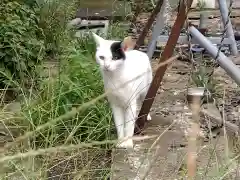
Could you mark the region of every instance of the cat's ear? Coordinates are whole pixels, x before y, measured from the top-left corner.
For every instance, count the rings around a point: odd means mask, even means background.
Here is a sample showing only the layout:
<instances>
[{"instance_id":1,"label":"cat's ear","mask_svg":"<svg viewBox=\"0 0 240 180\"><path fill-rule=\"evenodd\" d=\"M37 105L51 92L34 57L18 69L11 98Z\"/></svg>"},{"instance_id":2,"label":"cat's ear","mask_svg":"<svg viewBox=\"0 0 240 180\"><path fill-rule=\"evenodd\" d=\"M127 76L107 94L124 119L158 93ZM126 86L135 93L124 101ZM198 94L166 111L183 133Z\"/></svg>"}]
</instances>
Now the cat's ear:
<instances>
[{"instance_id":1,"label":"cat's ear","mask_svg":"<svg viewBox=\"0 0 240 180\"><path fill-rule=\"evenodd\" d=\"M101 43L105 41L103 38L92 32L92 35L95 42L97 46L100 46Z\"/></svg>"},{"instance_id":2,"label":"cat's ear","mask_svg":"<svg viewBox=\"0 0 240 180\"><path fill-rule=\"evenodd\" d=\"M125 37L122 43L122 47L124 51L129 50L135 49L134 48L136 43L135 39L134 41L131 36L127 36L129 37Z\"/></svg>"}]
</instances>

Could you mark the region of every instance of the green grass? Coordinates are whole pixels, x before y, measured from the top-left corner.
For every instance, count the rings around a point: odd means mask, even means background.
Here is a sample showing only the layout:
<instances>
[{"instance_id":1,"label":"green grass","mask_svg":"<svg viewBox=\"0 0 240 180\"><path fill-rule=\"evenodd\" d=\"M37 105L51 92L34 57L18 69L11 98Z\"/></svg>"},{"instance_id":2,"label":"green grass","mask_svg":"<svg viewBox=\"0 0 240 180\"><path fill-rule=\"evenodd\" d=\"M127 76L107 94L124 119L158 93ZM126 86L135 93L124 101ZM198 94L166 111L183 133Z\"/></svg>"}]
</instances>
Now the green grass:
<instances>
[{"instance_id":1,"label":"green grass","mask_svg":"<svg viewBox=\"0 0 240 180\"><path fill-rule=\"evenodd\" d=\"M68 113L73 109L78 107L94 99L103 93L103 85L98 68L90 52L84 54L79 47L79 40L72 40L71 46L67 47L60 57L59 71L59 75L46 77L46 74L42 74L42 79L39 83L39 89L34 91L33 89L26 93L23 91L21 103L21 112L16 116L20 117L10 121L4 120L5 123L10 127L17 126L22 132L24 134L32 132L31 136L26 138L23 148L18 145L14 148L4 152L5 155L12 155L12 153L26 152L32 150L36 151L40 148L42 149L53 148L57 146L67 146L71 144L92 143L92 141L105 141L115 138L112 129L111 113L107 101L103 98L78 112L63 119L55 120ZM14 172L22 172L21 168L25 169L26 157L20 161L14 162L8 169L9 173ZM104 154L93 161L106 157L105 154L111 146L104 144L100 145L96 145L95 154ZM46 166L46 162L41 165L41 161L46 161L44 155L41 157L33 158L37 165L33 172L43 168L47 173L48 166ZM34 173L28 174L21 174L21 176L36 179ZM49 125L39 131L36 129L47 123ZM82 164L75 168L82 168L86 165ZM94 152L91 156L82 158L89 158L94 157ZM51 160L47 164L51 165ZM69 156L64 156L65 158Z\"/></svg>"},{"instance_id":2,"label":"green grass","mask_svg":"<svg viewBox=\"0 0 240 180\"><path fill-rule=\"evenodd\" d=\"M111 111L106 99L102 96L103 92L103 84L98 67L94 58L95 45L91 38L78 39L72 36L75 32L66 31L66 24L76 11L75 1L38 1L36 12L38 12L39 20L39 25L44 35L44 41L46 48L46 55L43 59L51 63L58 62L54 69L44 68L45 62L35 67L37 76L28 78L33 82L30 87L26 88L22 87L12 79L8 78L11 82L16 84L19 94L16 100L15 104L20 103L21 109L17 110L13 105L10 109L1 99L1 108L0 115L2 124L1 127L6 127L0 136L0 140L8 141L5 148L0 148L0 165L2 165L0 172L0 179L9 179L14 177L18 179L40 179L45 180L49 176L59 176L70 177L76 179L104 179L109 176L110 160L109 151L116 142L115 129L113 125ZM108 37L111 38L120 39L124 37L125 33L118 24L110 26ZM4 95L0 97L4 99Z\"/></svg>"}]
</instances>

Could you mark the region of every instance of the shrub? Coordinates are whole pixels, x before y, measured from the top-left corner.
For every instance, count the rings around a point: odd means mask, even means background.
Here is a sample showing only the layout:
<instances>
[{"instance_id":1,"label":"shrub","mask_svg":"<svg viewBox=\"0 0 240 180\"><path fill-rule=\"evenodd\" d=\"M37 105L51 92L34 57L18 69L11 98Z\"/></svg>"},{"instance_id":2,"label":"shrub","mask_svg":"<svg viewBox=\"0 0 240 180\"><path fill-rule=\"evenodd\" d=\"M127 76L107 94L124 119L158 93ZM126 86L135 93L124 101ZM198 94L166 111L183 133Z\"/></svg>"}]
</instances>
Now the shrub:
<instances>
[{"instance_id":1,"label":"shrub","mask_svg":"<svg viewBox=\"0 0 240 180\"><path fill-rule=\"evenodd\" d=\"M19 3L15 1L3 1L0 7L0 43L1 41L0 49L0 85L2 88L6 86L15 87L19 84L26 84L30 77L34 76L35 72L35 65L39 63L43 59L44 55L44 43L42 39L43 35L41 30L38 26L38 19L34 11L27 6L23 4Z\"/></svg>"}]
</instances>

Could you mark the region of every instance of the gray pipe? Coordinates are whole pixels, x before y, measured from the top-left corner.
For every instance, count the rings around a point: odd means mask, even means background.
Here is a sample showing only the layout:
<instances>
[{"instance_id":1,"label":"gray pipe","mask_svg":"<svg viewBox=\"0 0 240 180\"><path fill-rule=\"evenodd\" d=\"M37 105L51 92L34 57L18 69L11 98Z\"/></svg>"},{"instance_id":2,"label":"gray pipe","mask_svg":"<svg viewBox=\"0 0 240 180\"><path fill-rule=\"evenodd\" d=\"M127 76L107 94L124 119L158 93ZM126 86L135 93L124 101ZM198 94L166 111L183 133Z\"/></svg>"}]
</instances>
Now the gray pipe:
<instances>
[{"instance_id":1,"label":"gray pipe","mask_svg":"<svg viewBox=\"0 0 240 180\"><path fill-rule=\"evenodd\" d=\"M218 58L216 59L218 64L222 67L233 80L239 85L240 85L240 70L229 58L224 55L224 53L220 52ZM193 26L192 25L189 29L189 31L190 33L199 44L208 51L211 56L215 59L215 56L216 58L218 52L218 48L215 46L204 36Z\"/></svg>"},{"instance_id":2,"label":"gray pipe","mask_svg":"<svg viewBox=\"0 0 240 180\"><path fill-rule=\"evenodd\" d=\"M228 38L232 40L232 44L231 42L230 46L232 54L236 56L237 54L238 56L238 52L237 45L235 39L233 30L231 21L229 18L229 21L226 28L227 28L226 33ZM228 16L229 11L228 9L226 0L218 0L219 4L219 6L221 14L224 27L225 27L225 26L227 22L229 17Z\"/></svg>"},{"instance_id":3,"label":"gray pipe","mask_svg":"<svg viewBox=\"0 0 240 180\"><path fill-rule=\"evenodd\" d=\"M147 52L149 59L152 59L152 57L156 48L157 40L158 36L160 35L160 31L164 28L165 24L166 18L164 15L165 12L166 14L166 0L164 0L163 3L163 4L159 13L158 14L158 15L156 19L156 24L155 24L153 29L152 36L149 43L147 48Z\"/></svg>"}]
</instances>

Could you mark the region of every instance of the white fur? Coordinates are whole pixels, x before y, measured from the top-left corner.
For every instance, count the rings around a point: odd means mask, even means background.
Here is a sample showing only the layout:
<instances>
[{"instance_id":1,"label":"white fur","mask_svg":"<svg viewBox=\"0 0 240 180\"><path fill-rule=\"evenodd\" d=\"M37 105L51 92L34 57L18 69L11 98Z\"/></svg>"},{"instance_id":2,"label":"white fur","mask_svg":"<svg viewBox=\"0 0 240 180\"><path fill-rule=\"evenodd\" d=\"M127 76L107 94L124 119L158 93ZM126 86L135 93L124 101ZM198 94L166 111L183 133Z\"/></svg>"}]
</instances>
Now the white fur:
<instances>
[{"instance_id":1,"label":"white fur","mask_svg":"<svg viewBox=\"0 0 240 180\"><path fill-rule=\"evenodd\" d=\"M96 60L100 67L104 83L105 91L112 90L112 91L107 97L113 112L113 115L117 131L119 142L118 147L129 148L133 148L133 140L130 138L133 136L134 132L135 121L137 117L137 105L139 102L142 104L152 80L152 71L148 56L144 53L136 50L131 50L125 51L126 59L124 60L112 60L112 54L110 50L110 46L114 41L104 39L100 37L93 33L94 39L97 45L96 56ZM148 114L147 120L151 120L151 116ZM100 56L104 56L104 60L101 59Z\"/></svg>"}]
</instances>

